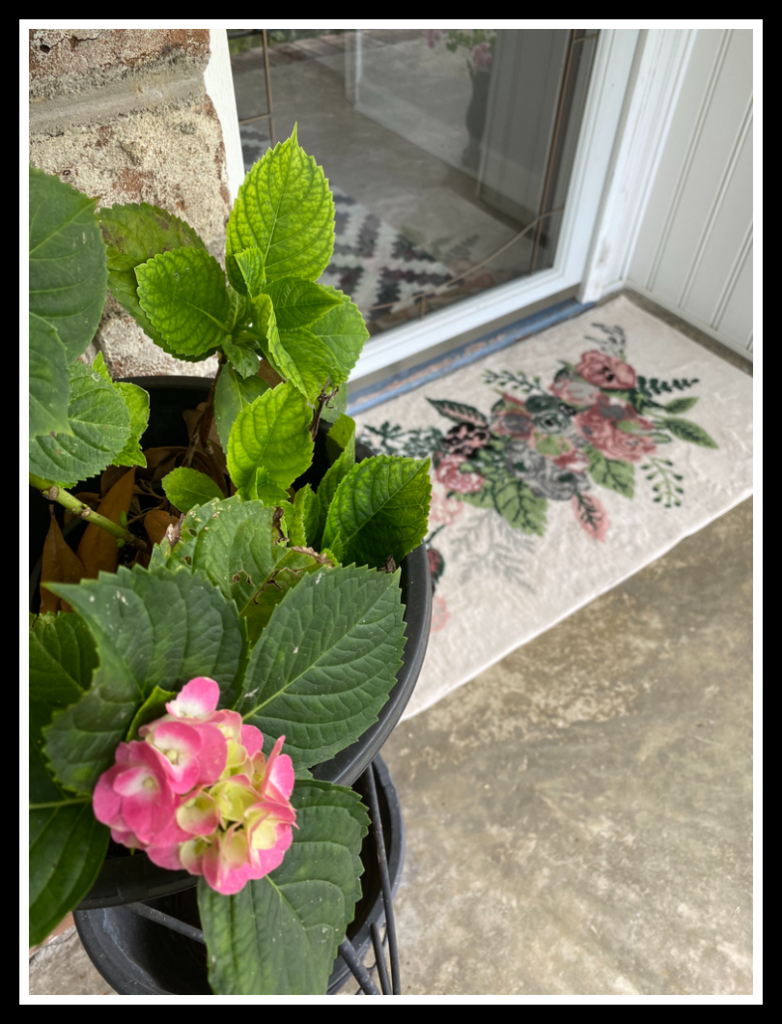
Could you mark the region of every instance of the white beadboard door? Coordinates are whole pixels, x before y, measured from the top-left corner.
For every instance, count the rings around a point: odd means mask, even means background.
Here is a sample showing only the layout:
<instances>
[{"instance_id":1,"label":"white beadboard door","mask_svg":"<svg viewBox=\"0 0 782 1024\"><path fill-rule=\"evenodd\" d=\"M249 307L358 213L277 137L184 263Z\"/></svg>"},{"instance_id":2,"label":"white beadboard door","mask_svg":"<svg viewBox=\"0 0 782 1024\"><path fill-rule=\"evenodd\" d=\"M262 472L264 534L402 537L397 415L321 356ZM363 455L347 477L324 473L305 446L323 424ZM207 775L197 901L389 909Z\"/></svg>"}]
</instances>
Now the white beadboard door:
<instances>
[{"instance_id":1,"label":"white beadboard door","mask_svg":"<svg viewBox=\"0 0 782 1024\"><path fill-rule=\"evenodd\" d=\"M625 275L625 283L734 349L752 358L753 306L752 271L753 243L753 30L749 29L703 29L696 31L681 85Z\"/></svg>"}]
</instances>

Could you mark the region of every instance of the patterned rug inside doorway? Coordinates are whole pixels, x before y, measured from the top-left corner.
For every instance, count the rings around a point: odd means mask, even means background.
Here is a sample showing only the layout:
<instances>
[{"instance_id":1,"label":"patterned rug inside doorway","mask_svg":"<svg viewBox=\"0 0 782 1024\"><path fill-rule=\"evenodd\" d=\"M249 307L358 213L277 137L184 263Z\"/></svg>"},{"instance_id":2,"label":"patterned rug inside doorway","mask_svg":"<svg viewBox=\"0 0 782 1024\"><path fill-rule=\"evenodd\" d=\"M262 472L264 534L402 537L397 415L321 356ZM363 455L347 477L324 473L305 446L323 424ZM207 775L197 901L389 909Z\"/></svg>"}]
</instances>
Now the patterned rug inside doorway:
<instances>
[{"instance_id":1,"label":"patterned rug inside doorway","mask_svg":"<svg viewBox=\"0 0 782 1024\"><path fill-rule=\"evenodd\" d=\"M450 280L453 276L448 267L330 182L335 204L335 246L331 262L320 279L320 283L333 286L351 297L368 321L391 313L401 304ZM269 139L255 125L240 125L245 171L249 170L269 147ZM373 309L380 305L386 308Z\"/></svg>"},{"instance_id":2,"label":"patterned rug inside doorway","mask_svg":"<svg viewBox=\"0 0 782 1024\"><path fill-rule=\"evenodd\" d=\"M752 379L621 296L597 310L592 310L356 416L359 438L380 453L432 459L433 498L426 542L435 588L430 644L420 679L404 717L414 716L512 651L634 573L752 493ZM606 624L605 642L611 642L611 624Z\"/></svg>"}]
</instances>

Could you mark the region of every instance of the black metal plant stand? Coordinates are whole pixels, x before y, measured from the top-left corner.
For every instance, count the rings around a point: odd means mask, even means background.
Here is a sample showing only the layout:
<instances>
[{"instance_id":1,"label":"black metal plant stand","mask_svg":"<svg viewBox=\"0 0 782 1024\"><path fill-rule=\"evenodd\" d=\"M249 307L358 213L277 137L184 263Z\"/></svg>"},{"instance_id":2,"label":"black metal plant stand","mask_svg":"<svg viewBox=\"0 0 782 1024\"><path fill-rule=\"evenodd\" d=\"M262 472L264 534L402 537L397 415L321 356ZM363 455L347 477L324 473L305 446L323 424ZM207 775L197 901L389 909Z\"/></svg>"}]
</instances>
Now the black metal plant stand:
<instances>
[{"instance_id":1,"label":"black metal plant stand","mask_svg":"<svg viewBox=\"0 0 782 1024\"><path fill-rule=\"evenodd\" d=\"M109 908L74 911L74 919L85 949L98 970L120 994L197 994L210 992L205 969L206 956L203 932L197 925L144 902L136 901ZM355 994L380 995L401 994L399 960L393 913L393 893L399 881L404 857L404 827L396 793L383 759L377 756L355 784L369 806L370 830L361 853L365 863L364 879L371 885L370 858L376 858L380 884L375 901L351 940L348 936L342 943L328 987L329 995L340 991L352 973L359 986ZM180 992L169 992L170 980L161 978L143 959L153 962L160 959L159 951L147 952L148 938L161 942L166 935L145 927L143 919L183 937L191 952L176 986ZM362 958L368 949L367 930L375 953L375 963L367 970ZM197 920L191 905L182 915ZM384 944L388 946L390 965L389 975ZM385 944L379 929L385 919ZM381 809L378 793L378 783L385 806ZM384 832L383 818L389 828L389 835ZM203 967L196 967L195 960L203 961ZM372 976L376 970L380 988Z\"/></svg>"}]
</instances>

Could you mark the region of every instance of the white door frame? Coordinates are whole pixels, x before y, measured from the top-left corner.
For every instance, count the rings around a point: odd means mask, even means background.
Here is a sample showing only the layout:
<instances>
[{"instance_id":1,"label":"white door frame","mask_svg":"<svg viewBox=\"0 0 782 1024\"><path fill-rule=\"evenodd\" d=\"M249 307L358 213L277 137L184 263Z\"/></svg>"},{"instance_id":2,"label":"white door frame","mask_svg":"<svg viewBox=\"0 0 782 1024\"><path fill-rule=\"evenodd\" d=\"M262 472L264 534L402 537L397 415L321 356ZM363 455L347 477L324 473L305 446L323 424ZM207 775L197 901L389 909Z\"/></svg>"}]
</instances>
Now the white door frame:
<instances>
[{"instance_id":1,"label":"white door frame","mask_svg":"<svg viewBox=\"0 0 782 1024\"><path fill-rule=\"evenodd\" d=\"M423 352L437 344L518 310L521 315L523 308L582 282L628 89L634 74L640 29L610 29L600 31L589 88L554 266L525 279L501 285L427 316L423 319L394 328L367 342L350 378L352 382Z\"/></svg>"}]
</instances>

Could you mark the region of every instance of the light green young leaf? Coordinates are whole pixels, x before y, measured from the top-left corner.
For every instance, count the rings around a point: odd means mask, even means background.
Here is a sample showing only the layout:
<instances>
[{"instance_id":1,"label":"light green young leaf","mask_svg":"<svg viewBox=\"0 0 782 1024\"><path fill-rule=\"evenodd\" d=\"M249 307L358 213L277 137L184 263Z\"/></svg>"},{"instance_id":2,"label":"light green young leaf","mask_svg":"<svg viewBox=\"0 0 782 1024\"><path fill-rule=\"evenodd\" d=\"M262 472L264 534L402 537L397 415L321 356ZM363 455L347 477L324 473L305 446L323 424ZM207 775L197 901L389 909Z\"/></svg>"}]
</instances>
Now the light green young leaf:
<instances>
[{"instance_id":1,"label":"light green young leaf","mask_svg":"<svg viewBox=\"0 0 782 1024\"><path fill-rule=\"evenodd\" d=\"M204 358L218 348L230 334L231 304L222 268L207 251L193 248L163 253L136 267L139 303L154 327L164 339L170 351L176 355L197 356Z\"/></svg>"},{"instance_id":2,"label":"light green young leaf","mask_svg":"<svg viewBox=\"0 0 782 1024\"><path fill-rule=\"evenodd\" d=\"M354 466L339 483L327 513L322 544L334 552L342 563L353 562L378 568L382 567L390 555L399 566L404 556L420 544L427 532L431 487L429 475L429 461L380 455Z\"/></svg>"},{"instance_id":3,"label":"light green young leaf","mask_svg":"<svg viewBox=\"0 0 782 1024\"><path fill-rule=\"evenodd\" d=\"M100 211L98 217L108 248L108 283L112 294L152 340L167 353L171 351L161 334L155 329L138 302L138 285L134 269L160 253L186 248L206 249L204 243L193 229L178 218L157 207L143 204L119 204ZM199 361L203 356L179 354L179 358L189 361Z\"/></svg>"},{"instance_id":4,"label":"light green young leaf","mask_svg":"<svg viewBox=\"0 0 782 1024\"><path fill-rule=\"evenodd\" d=\"M210 984L217 995L311 994L324 995L339 945L355 915L355 905L361 894L361 843L368 830L368 815L357 794L351 790L312 780L297 781L291 799L297 815L292 844L280 866L263 879L251 881L235 896L223 897L200 880L198 891L199 910L206 942Z\"/></svg>"},{"instance_id":5,"label":"light green young leaf","mask_svg":"<svg viewBox=\"0 0 782 1024\"><path fill-rule=\"evenodd\" d=\"M101 373L76 361L70 365L70 395L68 412L71 435L31 437L29 451L30 471L46 480L68 488L104 470L124 449L131 435L130 414L121 394L112 383L104 378Z\"/></svg>"},{"instance_id":6,"label":"light green young leaf","mask_svg":"<svg viewBox=\"0 0 782 1024\"><path fill-rule=\"evenodd\" d=\"M263 467L271 482L283 489L290 487L296 479L308 469L312 461L313 442L309 432L311 413L305 398L290 384L282 384L269 390L239 412L231 430L227 452L227 460L230 476L240 494L255 485L257 471Z\"/></svg>"},{"instance_id":7,"label":"light green young leaf","mask_svg":"<svg viewBox=\"0 0 782 1024\"><path fill-rule=\"evenodd\" d=\"M264 291L270 298L273 304L278 326L282 330L308 326L342 301L341 294L332 289L298 277L284 277L272 282Z\"/></svg>"},{"instance_id":8,"label":"light green young leaf","mask_svg":"<svg viewBox=\"0 0 782 1024\"><path fill-rule=\"evenodd\" d=\"M266 505L277 505L288 502L290 497L287 490L275 482L271 477L267 468L262 466L257 469L254 479L242 493L250 500L260 500Z\"/></svg>"},{"instance_id":9,"label":"light green young leaf","mask_svg":"<svg viewBox=\"0 0 782 1024\"><path fill-rule=\"evenodd\" d=\"M242 378L250 378L258 373L260 359L257 349L257 344L251 339L237 340L226 336L222 342L222 349L231 365Z\"/></svg>"},{"instance_id":10,"label":"light green young leaf","mask_svg":"<svg viewBox=\"0 0 782 1024\"><path fill-rule=\"evenodd\" d=\"M53 326L30 312L29 317L29 424L31 436L47 435L51 432L69 434L70 430L68 418L69 390L69 373L66 349Z\"/></svg>"},{"instance_id":11,"label":"light green young leaf","mask_svg":"<svg viewBox=\"0 0 782 1024\"><path fill-rule=\"evenodd\" d=\"M266 282L263 253L258 247L252 247L235 254L234 258L241 274L247 294L252 298L256 297L264 286Z\"/></svg>"},{"instance_id":12,"label":"light green young leaf","mask_svg":"<svg viewBox=\"0 0 782 1024\"><path fill-rule=\"evenodd\" d=\"M340 299L340 304L335 306L310 326L310 330L328 346L332 354L332 371L331 378L334 384L346 383L369 336L362 314L350 298L339 291L325 285L324 289Z\"/></svg>"},{"instance_id":13,"label":"light green young leaf","mask_svg":"<svg viewBox=\"0 0 782 1024\"><path fill-rule=\"evenodd\" d=\"M69 602L86 622L97 643L99 662L91 687L77 703L56 714L45 731L45 753L55 771L59 784L78 793L90 794L100 774L111 765L117 745L124 740L138 710L156 687L176 692L189 680L202 674L219 682L222 706L231 706L237 697L244 670L245 638L234 605L226 601L218 590L199 575L162 569L152 574L137 567L132 572L121 566L116 574L101 573L97 580L83 580L79 585L50 583L48 588Z\"/></svg>"},{"instance_id":14,"label":"light green young leaf","mask_svg":"<svg viewBox=\"0 0 782 1024\"><path fill-rule=\"evenodd\" d=\"M329 400L323 408L321 414L321 419L326 422L330 423L336 421L340 416L346 412L347 407L348 389L346 383L337 388L334 397Z\"/></svg>"},{"instance_id":15,"label":"light green young leaf","mask_svg":"<svg viewBox=\"0 0 782 1024\"><path fill-rule=\"evenodd\" d=\"M29 171L29 311L55 328L65 351L68 364L83 353L95 334L104 308L107 286L106 249L94 215L95 201L55 176L31 167Z\"/></svg>"},{"instance_id":16,"label":"light green young leaf","mask_svg":"<svg viewBox=\"0 0 782 1024\"><path fill-rule=\"evenodd\" d=\"M404 646L404 625L398 574L351 566L333 568L308 575L283 597L252 652L242 695L235 707L249 723L260 728L269 747L283 733L295 767L309 767L327 759L357 739L375 721L395 681Z\"/></svg>"},{"instance_id":17,"label":"light green young leaf","mask_svg":"<svg viewBox=\"0 0 782 1024\"><path fill-rule=\"evenodd\" d=\"M130 437L123 450L115 459L113 464L120 466L146 466L146 458L143 454L139 441L148 427L150 404L149 394L141 388L133 384L124 382L116 382L113 387L119 392L126 404L130 417Z\"/></svg>"},{"instance_id":18,"label":"light green young leaf","mask_svg":"<svg viewBox=\"0 0 782 1024\"><path fill-rule=\"evenodd\" d=\"M298 145L295 126L292 136L265 153L248 173L238 195L228 222L226 242L226 265L229 278L235 288L244 293L247 286L234 258L236 254L252 248L258 248L263 256L267 281L288 276L296 276L315 281L328 266L334 246L334 204L323 169Z\"/></svg>"},{"instance_id":19,"label":"light green young leaf","mask_svg":"<svg viewBox=\"0 0 782 1024\"><path fill-rule=\"evenodd\" d=\"M222 448L226 452L231 429L237 416L242 409L268 390L268 386L262 378L253 376L243 379L240 374L229 365L223 365L216 382L214 403L216 427Z\"/></svg>"},{"instance_id":20,"label":"light green young leaf","mask_svg":"<svg viewBox=\"0 0 782 1024\"><path fill-rule=\"evenodd\" d=\"M269 340L269 349L272 361L280 374L289 381L313 404L331 379L342 371L337 367L331 349L306 326L278 331Z\"/></svg>"},{"instance_id":21,"label":"light green young leaf","mask_svg":"<svg viewBox=\"0 0 782 1024\"><path fill-rule=\"evenodd\" d=\"M162 481L163 490L171 504L182 513L187 513L193 508L203 505L215 498L222 499L224 495L214 480L205 474L188 467L178 467L166 475Z\"/></svg>"},{"instance_id":22,"label":"light green young leaf","mask_svg":"<svg viewBox=\"0 0 782 1024\"><path fill-rule=\"evenodd\" d=\"M355 433L356 425L354 420L346 414L341 414L329 429L326 438L326 448L329 459L333 465L342 452L349 448L355 455Z\"/></svg>"},{"instance_id":23,"label":"light green young leaf","mask_svg":"<svg viewBox=\"0 0 782 1024\"><path fill-rule=\"evenodd\" d=\"M327 452L334 461L325 474L318 488L319 518L316 532L312 536L311 544L318 549L322 541L328 512L339 485L355 465L355 421L344 414L331 428L326 439Z\"/></svg>"},{"instance_id":24,"label":"light green young leaf","mask_svg":"<svg viewBox=\"0 0 782 1024\"><path fill-rule=\"evenodd\" d=\"M318 494L311 489L308 483L296 493L295 503L301 501L302 509L302 524L305 536L305 545L319 550L317 543L321 509Z\"/></svg>"}]
</instances>

